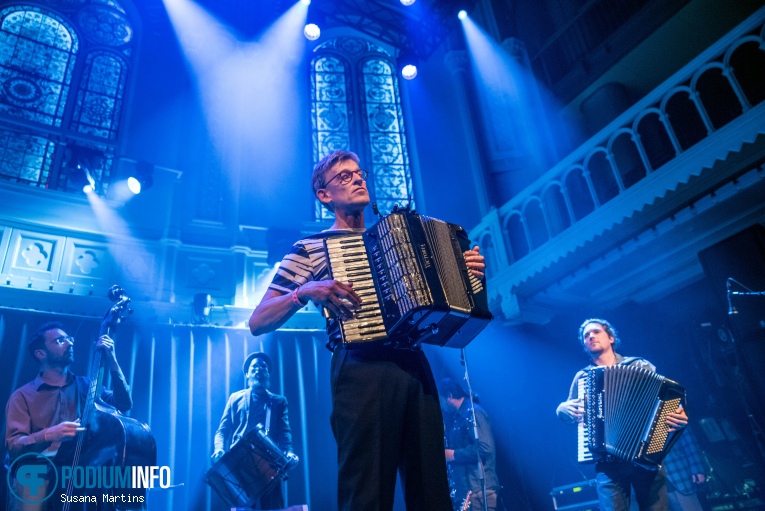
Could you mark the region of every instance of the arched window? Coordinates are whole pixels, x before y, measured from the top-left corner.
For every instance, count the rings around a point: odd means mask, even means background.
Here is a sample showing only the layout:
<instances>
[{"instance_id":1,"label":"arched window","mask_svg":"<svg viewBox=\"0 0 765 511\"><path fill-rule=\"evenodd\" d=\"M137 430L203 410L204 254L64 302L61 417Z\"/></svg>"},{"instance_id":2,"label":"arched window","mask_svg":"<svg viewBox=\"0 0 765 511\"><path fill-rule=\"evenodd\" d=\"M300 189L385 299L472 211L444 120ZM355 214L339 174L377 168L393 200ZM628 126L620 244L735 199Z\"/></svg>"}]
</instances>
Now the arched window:
<instances>
[{"instance_id":1,"label":"arched window","mask_svg":"<svg viewBox=\"0 0 765 511\"><path fill-rule=\"evenodd\" d=\"M0 178L40 187L69 190L67 169L74 164L73 158L85 158L101 189L105 193L114 155L117 151L119 131L128 79L128 74L134 53L134 33L125 10L115 1L82 0L70 9L55 11L21 3L0 9Z\"/></svg>"},{"instance_id":2,"label":"arched window","mask_svg":"<svg viewBox=\"0 0 765 511\"><path fill-rule=\"evenodd\" d=\"M382 213L390 212L395 204L404 205L413 199L412 183L396 69L392 56L382 47L360 38L352 37L340 37L319 45L311 62L311 98L313 157L314 163L335 149L347 149L357 152L362 160L362 167L371 172L368 184L372 198ZM316 202L316 220L332 219L332 214Z\"/></svg>"},{"instance_id":3,"label":"arched window","mask_svg":"<svg viewBox=\"0 0 765 511\"><path fill-rule=\"evenodd\" d=\"M127 67L123 60L106 52L95 52L87 57L84 72L72 122L72 128L81 133L89 134L106 139L117 139L122 104L126 79Z\"/></svg>"}]
</instances>

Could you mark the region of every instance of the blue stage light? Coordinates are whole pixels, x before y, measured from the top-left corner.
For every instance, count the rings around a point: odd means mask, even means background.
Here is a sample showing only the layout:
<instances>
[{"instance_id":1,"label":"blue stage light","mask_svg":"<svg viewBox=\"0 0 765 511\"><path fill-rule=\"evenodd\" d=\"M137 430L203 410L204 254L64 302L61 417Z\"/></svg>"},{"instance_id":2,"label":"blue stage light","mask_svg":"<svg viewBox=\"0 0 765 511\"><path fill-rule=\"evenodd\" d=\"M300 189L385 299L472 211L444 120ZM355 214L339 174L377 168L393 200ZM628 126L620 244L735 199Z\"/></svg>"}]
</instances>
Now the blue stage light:
<instances>
[{"instance_id":1,"label":"blue stage light","mask_svg":"<svg viewBox=\"0 0 765 511\"><path fill-rule=\"evenodd\" d=\"M96 176L91 170L91 168L96 168L103 157L103 154L91 148L72 144L65 149L65 161L64 166L67 176L67 186L76 189L82 189L83 192L88 193L95 191L99 185L96 180Z\"/></svg>"},{"instance_id":2,"label":"blue stage light","mask_svg":"<svg viewBox=\"0 0 765 511\"><path fill-rule=\"evenodd\" d=\"M305 24L304 31L304 36L309 40L314 41L318 39L321 35L321 31L318 25L313 23Z\"/></svg>"},{"instance_id":3,"label":"blue stage light","mask_svg":"<svg viewBox=\"0 0 765 511\"><path fill-rule=\"evenodd\" d=\"M96 182L88 168L78 164L75 168L69 170L69 182L75 189L80 187L84 193L90 193L95 191Z\"/></svg>"},{"instance_id":4,"label":"blue stage light","mask_svg":"<svg viewBox=\"0 0 765 511\"><path fill-rule=\"evenodd\" d=\"M460 20L464 20L468 15L466 11L464 10L460 10L458 13L458 17Z\"/></svg>"},{"instance_id":5,"label":"blue stage light","mask_svg":"<svg viewBox=\"0 0 765 511\"><path fill-rule=\"evenodd\" d=\"M401 4L402 4L405 6L410 6L415 3L416 0L400 0Z\"/></svg>"},{"instance_id":6,"label":"blue stage light","mask_svg":"<svg viewBox=\"0 0 765 511\"><path fill-rule=\"evenodd\" d=\"M413 80L417 75L418 71L416 65L410 64L406 64L402 69L401 73L403 78L407 80Z\"/></svg>"},{"instance_id":7,"label":"blue stage light","mask_svg":"<svg viewBox=\"0 0 765 511\"><path fill-rule=\"evenodd\" d=\"M127 181L127 185L129 189L132 193L136 195L140 193L142 188L140 181L134 177L130 176Z\"/></svg>"},{"instance_id":8,"label":"blue stage light","mask_svg":"<svg viewBox=\"0 0 765 511\"><path fill-rule=\"evenodd\" d=\"M136 195L149 188L153 185L154 166L150 163L146 161L137 161L135 167L135 168L127 180L127 186L132 193Z\"/></svg>"}]
</instances>

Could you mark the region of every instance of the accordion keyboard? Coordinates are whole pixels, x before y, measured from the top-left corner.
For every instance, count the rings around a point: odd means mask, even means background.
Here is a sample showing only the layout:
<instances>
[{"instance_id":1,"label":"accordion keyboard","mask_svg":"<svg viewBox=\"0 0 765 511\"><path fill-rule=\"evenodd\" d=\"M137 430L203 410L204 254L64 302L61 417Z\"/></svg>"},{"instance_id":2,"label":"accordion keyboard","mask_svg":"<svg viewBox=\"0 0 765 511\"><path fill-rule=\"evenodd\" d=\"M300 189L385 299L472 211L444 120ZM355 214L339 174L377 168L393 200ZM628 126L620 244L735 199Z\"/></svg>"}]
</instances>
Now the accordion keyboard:
<instances>
[{"instance_id":1,"label":"accordion keyboard","mask_svg":"<svg viewBox=\"0 0 765 511\"><path fill-rule=\"evenodd\" d=\"M345 236L328 238L325 242L328 256L331 275L333 279L346 283L352 283L354 291L361 297L362 304L351 319L339 321L340 326L345 342L363 342L384 339L387 335L381 310L377 296L364 242L361 234L353 234Z\"/></svg>"},{"instance_id":2,"label":"accordion keyboard","mask_svg":"<svg viewBox=\"0 0 765 511\"><path fill-rule=\"evenodd\" d=\"M578 462L585 463L594 461L593 455L589 448L589 439L585 422L583 420L577 423L577 431L578 439L577 443L578 449ZM585 395L585 386L586 378L580 378L577 384L578 386L578 398L583 399Z\"/></svg>"}]
</instances>

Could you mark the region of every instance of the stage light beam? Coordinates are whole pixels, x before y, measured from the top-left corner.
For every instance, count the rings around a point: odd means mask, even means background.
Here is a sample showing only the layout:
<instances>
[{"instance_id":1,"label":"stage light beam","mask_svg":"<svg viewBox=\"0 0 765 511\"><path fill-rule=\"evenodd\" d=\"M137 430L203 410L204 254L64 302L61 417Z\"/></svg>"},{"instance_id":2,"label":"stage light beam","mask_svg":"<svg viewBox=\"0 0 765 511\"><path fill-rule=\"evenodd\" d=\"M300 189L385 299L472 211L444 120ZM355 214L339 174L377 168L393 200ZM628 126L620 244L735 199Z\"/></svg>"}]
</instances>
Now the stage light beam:
<instances>
[{"instance_id":1,"label":"stage light beam","mask_svg":"<svg viewBox=\"0 0 765 511\"><path fill-rule=\"evenodd\" d=\"M561 110L556 101L536 79L526 63L523 48L514 46L511 39L501 46L470 17L466 17L461 23L476 80L478 104L488 124L492 126L496 135L495 144L504 151L513 151L524 162L522 167L528 175L542 172L554 163L557 144L561 140L570 140L571 134L565 122L556 120L552 114Z\"/></svg>"},{"instance_id":2,"label":"stage light beam","mask_svg":"<svg viewBox=\"0 0 765 511\"><path fill-rule=\"evenodd\" d=\"M457 15L460 20L462 20L466 19L468 15L466 10L460 10Z\"/></svg>"},{"instance_id":3,"label":"stage light beam","mask_svg":"<svg viewBox=\"0 0 765 511\"><path fill-rule=\"evenodd\" d=\"M274 179L265 179L253 170L251 162L258 161L263 168L284 166L284 154L299 155L302 149L294 132L305 112L302 108L303 84L295 79L302 72L307 42L302 33L310 7L296 0L290 8L254 38L241 38L195 2L191 0L163 0L195 82L197 95L218 160L226 171L221 174L222 180L234 196L257 197L259 203L277 200L275 191L287 188L288 173L279 173ZM283 148L278 153L267 149L275 146Z\"/></svg>"}]
</instances>

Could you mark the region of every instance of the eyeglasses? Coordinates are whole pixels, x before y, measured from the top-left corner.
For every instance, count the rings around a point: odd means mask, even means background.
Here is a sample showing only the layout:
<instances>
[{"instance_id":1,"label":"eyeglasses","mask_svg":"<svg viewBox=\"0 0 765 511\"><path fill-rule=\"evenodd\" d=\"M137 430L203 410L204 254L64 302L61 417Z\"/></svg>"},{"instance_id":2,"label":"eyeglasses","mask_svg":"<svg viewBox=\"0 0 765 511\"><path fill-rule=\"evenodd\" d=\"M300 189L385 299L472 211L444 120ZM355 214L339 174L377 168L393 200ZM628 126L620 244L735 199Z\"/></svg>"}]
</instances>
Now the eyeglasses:
<instances>
[{"instance_id":1,"label":"eyeglasses","mask_svg":"<svg viewBox=\"0 0 765 511\"><path fill-rule=\"evenodd\" d=\"M67 341L74 345L75 341L75 338L71 336L61 336L51 340L54 342L58 344L58 345L62 345Z\"/></svg>"},{"instance_id":2,"label":"eyeglasses","mask_svg":"<svg viewBox=\"0 0 765 511\"><path fill-rule=\"evenodd\" d=\"M369 173L368 171L362 169L358 169L354 171L344 170L334 176L328 181L323 184L320 188L326 188L326 186L334 180L339 179L340 185L346 185L350 183L356 173L365 181L367 180Z\"/></svg>"}]
</instances>

